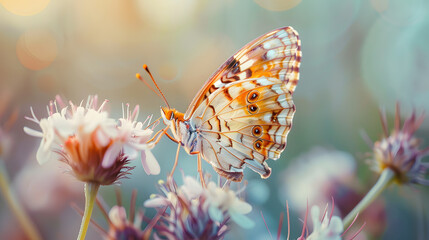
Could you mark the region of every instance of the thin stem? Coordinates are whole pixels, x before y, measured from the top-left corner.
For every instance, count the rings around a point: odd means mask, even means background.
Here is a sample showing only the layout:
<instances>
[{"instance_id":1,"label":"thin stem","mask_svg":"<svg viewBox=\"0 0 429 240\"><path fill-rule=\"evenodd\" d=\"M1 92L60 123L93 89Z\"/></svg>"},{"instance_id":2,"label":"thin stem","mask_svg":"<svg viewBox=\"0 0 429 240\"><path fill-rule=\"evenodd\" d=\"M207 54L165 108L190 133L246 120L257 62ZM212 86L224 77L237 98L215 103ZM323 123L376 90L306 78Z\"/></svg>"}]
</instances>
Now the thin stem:
<instances>
[{"instance_id":1,"label":"thin stem","mask_svg":"<svg viewBox=\"0 0 429 240\"><path fill-rule=\"evenodd\" d=\"M395 175L394 171L388 168L384 169L376 183L372 188L366 195L358 204L344 219L343 223L345 228L350 225L357 214L361 212L369 206L390 184L393 180Z\"/></svg>"},{"instance_id":2,"label":"thin stem","mask_svg":"<svg viewBox=\"0 0 429 240\"><path fill-rule=\"evenodd\" d=\"M4 196L8 205L18 220L29 239L34 240L40 240L42 239L37 229L21 205L10 186L7 173L2 159L0 159L0 190Z\"/></svg>"},{"instance_id":3,"label":"thin stem","mask_svg":"<svg viewBox=\"0 0 429 240\"><path fill-rule=\"evenodd\" d=\"M100 185L97 183L86 182L85 185L84 189L85 195L85 208L79 233L77 240L84 240L86 235L87 230L89 225L93 209L98 190Z\"/></svg>"}]
</instances>

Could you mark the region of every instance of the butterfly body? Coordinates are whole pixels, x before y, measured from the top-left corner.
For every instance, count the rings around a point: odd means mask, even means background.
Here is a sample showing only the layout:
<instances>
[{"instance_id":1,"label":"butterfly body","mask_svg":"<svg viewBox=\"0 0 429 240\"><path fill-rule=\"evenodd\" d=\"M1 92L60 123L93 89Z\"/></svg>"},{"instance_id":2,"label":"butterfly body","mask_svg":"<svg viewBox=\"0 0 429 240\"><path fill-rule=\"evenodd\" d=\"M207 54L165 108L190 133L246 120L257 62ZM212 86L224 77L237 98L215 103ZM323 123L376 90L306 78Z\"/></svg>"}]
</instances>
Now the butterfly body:
<instances>
[{"instance_id":1,"label":"butterfly body","mask_svg":"<svg viewBox=\"0 0 429 240\"><path fill-rule=\"evenodd\" d=\"M209 162L219 174L233 181L241 181L243 176L243 169L247 166L265 178L270 176L271 170L265 161L269 158L274 160L279 158L281 153L286 147L286 137L292 126L292 121L295 111L295 106L292 100L292 95L298 81L301 55L299 38L297 32L290 27L285 27L273 31L258 38L244 47L232 57L226 61L201 89L185 113L181 113L174 109L162 108L161 113L165 124L169 126L175 140L180 143L188 154L200 154L202 158Z\"/></svg>"},{"instance_id":2,"label":"butterfly body","mask_svg":"<svg viewBox=\"0 0 429 240\"><path fill-rule=\"evenodd\" d=\"M173 134L174 138L178 141L188 154L195 154L199 151L198 144L198 127L188 119L188 120L183 119L184 114L179 112L175 109L161 108L161 114L163 118L165 124L168 125Z\"/></svg>"}]
</instances>

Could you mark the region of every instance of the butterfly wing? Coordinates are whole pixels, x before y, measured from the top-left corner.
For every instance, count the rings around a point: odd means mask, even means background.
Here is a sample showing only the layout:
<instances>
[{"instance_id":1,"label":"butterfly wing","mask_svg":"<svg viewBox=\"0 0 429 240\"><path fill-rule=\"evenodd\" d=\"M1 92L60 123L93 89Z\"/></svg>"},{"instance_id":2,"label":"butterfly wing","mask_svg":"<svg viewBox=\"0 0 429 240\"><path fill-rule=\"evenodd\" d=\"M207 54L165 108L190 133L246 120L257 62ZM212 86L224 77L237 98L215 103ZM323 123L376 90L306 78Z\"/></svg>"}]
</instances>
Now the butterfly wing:
<instances>
[{"instance_id":1,"label":"butterfly wing","mask_svg":"<svg viewBox=\"0 0 429 240\"><path fill-rule=\"evenodd\" d=\"M185 115L194 123L200 133L199 148L204 159L210 163L219 174L234 181L241 181L243 168L247 166L265 178L270 175L271 170L265 162L267 158L277 159L286 146L286 137L291 127L295 108L292 100L292 96L299 78L299 68L301 56L300 41L297 32L290 27L275 30L251 42L227 61L203 87L193 101Z\"/></svg>"},{"instance_id":2,"label":"butterfly wing","mask_svg":"<svg viewBox=\"0 0 429 240\"><path fill-rule=\"evenodd\" d=\"M210 104L206 106L202 105L197 109L194 121L200 131L201 141L200 149L204 159L211 163L217 172L229 179L236 181L240 181L242 177L242 171L244 167L248 167L257 172L264 178L270 176L271 170L265 162L267 158L278 159L286 146L286 137L292 125L292 119L295 112L295 107L292 100L292 94L284 83L275 78L260 77L232 83L214 92L209 98Z\"/></svg>"},{"instance_id":3,"label":"butterfly wing","mask_svg":"<svg viewBox=\"0 0 429 240\"><path fill-rule=\"evenodd\" d=\"M201 103L211 94L218 89L224 87L226 84L245 79L261 77L273 77L278 79L288 85L288 89L293 93L299 78L299 68L301 57L301 43L297 32L291 27L284 27L272 31L254 40L246 45L240 50L226 61L209 79L198 92L189 106L185 114L184 118L188 120Z\"/></svg>"}]
</instances>

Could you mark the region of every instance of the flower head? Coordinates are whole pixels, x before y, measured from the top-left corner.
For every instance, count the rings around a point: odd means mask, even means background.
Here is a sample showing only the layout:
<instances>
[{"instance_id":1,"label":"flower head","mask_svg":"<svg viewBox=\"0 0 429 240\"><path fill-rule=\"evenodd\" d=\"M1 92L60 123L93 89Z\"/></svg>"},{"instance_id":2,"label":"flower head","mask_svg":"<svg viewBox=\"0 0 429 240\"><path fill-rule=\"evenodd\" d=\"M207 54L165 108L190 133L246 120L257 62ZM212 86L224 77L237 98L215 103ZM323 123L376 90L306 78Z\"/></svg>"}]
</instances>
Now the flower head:
<instances>
[{"instance_id":1,"label":"flower head","mask_svg":"<svg viewBox=\"0 0 429 240\"><path fill-rule=\"evenodd\" d=\"M107 239L143 239L144 234L139 225L141 222L136 221L136 224L128 220L125 208L122 206L115 205L111 209L108 214L110 223L109 226L109 230L108 234Z\"/></svg>"},{"instance_id":2,"label":"flower head","mask_svg":"<svg viewBox=\"0 0 429 240\"><path fill-rule=\"evenodd\" d=\"M116 153L120 151L123 148L130 158L136 158L140 152L142 164L145 171L148 175L156 175L160 173L160 167L157 161L153 155L150 150L154 147L154 144L147 144L153 133L153 128L157 125L155 124L152 128L144 127L146 122L150 122L151 116L146 119L144 123L137 121L139 113L139 106L137 105L131 113L128 103L127 106L123 111L123 117L119 119L120 125L118 126L119 132L116 143L115 149Z\"/></svg>"},{"instance_id":3,"label":"flower head","mask_svg":"<svg viewBox=\"0 0 429 240\"><path fill-rule=\"evenodd\" d=\"M52 159L59 159L67 163L71 168L74 175L80 180L86 182L92 182L104 185L112 184L122 177L124 177L132 167L127 166L128 161L136 156L135 151L147 151L152 147L146 143L152 133L152 129L142 130L143 124L135 121L138 115L138 107L136 107L137 111L133 113L131 126L123 127L131 120L127 119L119 121L123 124L119 126L116 120L109 117L108 111L105 110L107 99L99 107L97 96L90 96L87 101L86 106L76 105L71 102L67 107L58 95L55 101L51 102L48 108L49 117L38 120L32 110L32 118L27 118L40 125L41 132L25 127L24 130L27 134L42 138L36 157L39 163L42 164ZM129 149L136 150L128 154Z\"/></svg>"},{"instance_id":4,"label":"flower head","mask_svg":"<svg viewBox=\"0 0 429 240\"><path fill-rule=\"evenodd\" d=\"M235 192L226 187L222 188L218 186L213 182L208 183L207 188L203 188L197 180L188 176L184 178L184 184L178 187L172 178L166 182L168 183L160 182L160 187L163 194L159 195L153 195L151 199L147 200L144 205L147 207L153 207L158 209L158 213L162 214L161 221L154 227L160 236L168 238L175 237L178 239L221 239L227 231L231 219L242 227L252 227L253 223L245 214L249 213L252 209L250 205L237 197Z\"/></svg>"},{"instance_id":5,"label":"flower head","mask_svg":"<svg viewBox=\"0 0 429 240\"><path fill-rule=\"evenodd\" d=\"M356 216L354 220L346 230L344 230L344 225L343 220L339 217L333 215L334 207L334 201L332 198L332 208L330 214L328 210L328 206L327 204L321 216L320 208L315 204L311 209L311 216L313 225L313 229L311 233L306 236L306 223L308 212L308 206L307 209L306 216L304 222L302 233L298 240L339 240L344 239L344 236L353 225L358 216ZM365 225L365 222L361 227L350 239L354 239L362 230Z\"/></svg>"},{"instance_id":6,"label":"flower head","mask_svg":"<svg viewBox=\"0 0 429 240\"><path fill-rule=\"evenodd\" d=\"M328 212L326 210L322 217L320 217L320 210L318 206L313 206L311 209L311 214L313 225L313 230L311 234L307 238L307 240L315 240L319 239L330 240L340 240L342 234L344 230L342 221L340 217L336 216L327 216Z\"/></svg>"},{"instance_id":7,"label":"flower head","mask_svg":"<svg viewBox=\"0 0 429 240\"><path fill-rule=\"evenodd\" d=\"M384 169L389 168L395 173L395 180L399 183L415 183L429 185L429 180L425 179L425 175L428 173L429 163L421 161L423 157L429 155L429 147L421 151L420 146L421 141L414 136L415 131L419 128L424 119L424 115L423 114L417 117L415 112L412 113L410 118L405 121L402 128L400 126L399 104L397 107L395 118L395 125L390 135L389 136L387 122L385 113L381 113L381 119L385 137L373 144L373 161L371 161L372 167L373 170L379 173L383 172Z\"/></svg>"}]
</instances>

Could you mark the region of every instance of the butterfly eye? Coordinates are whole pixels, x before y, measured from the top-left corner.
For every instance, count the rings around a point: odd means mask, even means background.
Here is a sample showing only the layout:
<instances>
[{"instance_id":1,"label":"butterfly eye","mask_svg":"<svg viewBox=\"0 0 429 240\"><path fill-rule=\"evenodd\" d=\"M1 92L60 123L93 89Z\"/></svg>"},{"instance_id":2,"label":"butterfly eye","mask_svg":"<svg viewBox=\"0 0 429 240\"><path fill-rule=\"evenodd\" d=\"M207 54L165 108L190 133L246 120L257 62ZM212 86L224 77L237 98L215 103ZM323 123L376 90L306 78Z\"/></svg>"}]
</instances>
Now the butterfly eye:
<instances>
[{"instance_id":1,"label":"butterfly eye","mask_svg":"<svg viewBox=\"0 0 429 240\"><path fill-rule=\"evenodd\" d=\"M254 126L252 129L252 134L256 137L257 137L261 136L262 132L262 130L261 126Z\"/></svg>"},{"instance_id":2,"label":"butterfly eye","mask_svg":"<svg viewBox=\"0 0 429 240\"><path fill-rule=\"evenodd\" d=\"M259 98L260 94L257 90L256 90L249 92L249 93L247 97L247 101L251 103L251 102L255 102Z\"/></svg>"},{"instance_id":3,"label":"butterfly eye","mask_svg":"<svg viewBox=\"0 0 429 240\"><path fill-rule=\"evenodd\" d=\"M259 139L255 141L254 144L254 149L258 150L259 152L262 148L263 141L260 139Z\"/></svg>"},{"instance_id":4,"label":"butterfly eye","mask_svg":"<svg viewBox=\"0 0 429 240\"><path fill-rule=\"evenodd\" d=\"M249 113L250 113L252 114L257 112L258 110L258 106L255 104L250 104L249 106L248 104L248 109Z\"/></svg>"}]
</instances>

